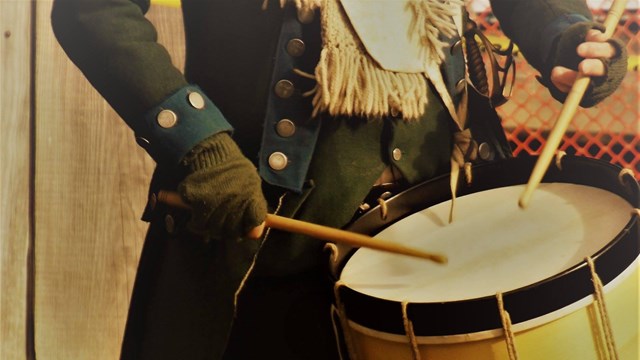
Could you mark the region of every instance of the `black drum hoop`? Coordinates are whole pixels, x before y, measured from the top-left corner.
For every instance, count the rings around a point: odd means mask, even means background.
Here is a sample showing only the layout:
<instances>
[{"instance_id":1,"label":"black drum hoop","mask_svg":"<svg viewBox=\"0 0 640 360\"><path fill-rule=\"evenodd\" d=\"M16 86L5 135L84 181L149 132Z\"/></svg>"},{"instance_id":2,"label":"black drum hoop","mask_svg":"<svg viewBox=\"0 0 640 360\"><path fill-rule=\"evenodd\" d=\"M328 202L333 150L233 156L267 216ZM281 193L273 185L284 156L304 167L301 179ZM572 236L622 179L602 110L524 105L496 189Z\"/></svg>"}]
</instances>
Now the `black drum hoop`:
<instances>
[{"instance_id":1,"label":"black drum hoop","mask_svg":"<svg viewBox=\"0 0 640 360\"><path fill-rule=\"evenodd\" d=\"M594 290L590 269L585 260L561 273L536 283L503 294L504 303L514 324L534 319L561 309L593 294ZM407 314L410 319L426 319L412 322L415 336L442 336L474 333L501 328L502 324L495 295L468 300L409 304ZM622 169L605 161L567 155L562 160L562 170L552 165L542 181L577 184L599 188L616 194L627 201L634 208L640 208L640 184L629 175L621 183L619 176ZM388 216L383 220L375 208L348 226L347 230L370 235L374 235L404 218L434 205L450 200L449 175L443 175L413 187L387 200ZM359 292L344 285L340 289L340 297L347 318L364 327L397 335L405 335L400 302L378 298ZM525 184L538 156L524 156L478 165L473 168L473 181L471 185L460 183L458 197L496 188ZM640 232L639 217L630 215L631 219L618 235L592 257L602 282L606 285L631 265L640 253ZM353 248L341 251L332 270L332 281L337 281L343 268L357 249Z\"/></svg>"}]
</instances>

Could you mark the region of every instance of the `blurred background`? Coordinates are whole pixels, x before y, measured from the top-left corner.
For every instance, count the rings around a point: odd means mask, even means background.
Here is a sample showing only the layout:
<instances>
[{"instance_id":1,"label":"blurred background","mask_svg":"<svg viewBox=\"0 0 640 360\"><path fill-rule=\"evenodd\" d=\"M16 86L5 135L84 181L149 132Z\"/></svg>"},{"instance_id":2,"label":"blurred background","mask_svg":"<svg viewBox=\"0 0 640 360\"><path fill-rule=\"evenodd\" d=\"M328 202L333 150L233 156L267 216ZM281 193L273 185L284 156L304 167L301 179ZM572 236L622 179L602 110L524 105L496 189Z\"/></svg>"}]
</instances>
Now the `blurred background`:
<instances>
[{"instance_id":1,"label":"blurred background","mask_svg":"<svg viewBox=\"0 0 640 360\"><path fill-rule=\"evenodd\" d=\"M626 43L630 58L627 74L619 90L596 107L579 111L573 120L560 148L570 154L599 158L633 170L640 179L640 129L638 93L638 56L640 52L640 41L638 35L640 25L639 0L630 0L615 35ZM536 79L537 71L528 65L521 53L516 51L516 78L510 101L498 108L503 120L503 124L515 155L538 154L544 141L557 118L561 105L550 96L548 92L543 90ZM495 44L501 44L505 49L509 41L501 32L499 23L491 11L489 0L471 0L468 8L484 34ZM603 22L612 0L587 0L596 20Z\"/></svg>"},{"instance_id":2,"label":"blurred background","mask_svg":"<svg viewBox=\"0 0 640 360\"><path fill-rule=\"evenodd\" d=\"M68 60L53 37L50 22L51 0L0 0L0 166L0 359L117 359L138 259L147 225L139 220L146 198L147 186L154 163L136 144L132 133ZM570 153L604 159L630 169L640 178L640 129L638 94L638 56L640 52L638 0L630 0L616 34L626 42L630 55L629 70L622 86L615 94L594 108L579 111L564 139L562 149ZM535 79L536 72L527 65L521 54L516 54L517 74L512 100L498 109L516 156L538 152L561 107ZM160 41L168 48L177 67L183 67L181 13L175 0L157 0L147 16L157 27ZM473 17L492 42L506 46L507 42L486 0L473 0L468 5ZM603 19L611 0L588 0L596 19Z\"/></svg>"}]
</instances>

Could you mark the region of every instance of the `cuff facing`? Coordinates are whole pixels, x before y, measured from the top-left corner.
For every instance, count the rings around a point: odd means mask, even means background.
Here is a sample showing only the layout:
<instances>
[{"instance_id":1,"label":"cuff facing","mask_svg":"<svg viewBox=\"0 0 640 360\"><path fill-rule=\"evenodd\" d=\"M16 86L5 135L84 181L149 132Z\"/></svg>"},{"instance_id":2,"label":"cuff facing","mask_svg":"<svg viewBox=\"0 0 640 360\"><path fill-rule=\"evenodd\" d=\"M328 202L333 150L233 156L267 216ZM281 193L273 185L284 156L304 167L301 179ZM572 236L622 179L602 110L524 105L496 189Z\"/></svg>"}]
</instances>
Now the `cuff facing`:
<instances>
[{"instance_id":1,"label":"cuff facing","mask_svg":"<svg viewBox=\"0 0 640 360\"><path fill-rule=\"evenodd\" d=\"M156 162L160 164L176 165L188 152L205 139L220 132L231 132L233 129L219 110L204 93L199 87L191 85L182 88L145 114L143 125L134 130L138 144L145 149Z\"/></svg>"}]
</instances>

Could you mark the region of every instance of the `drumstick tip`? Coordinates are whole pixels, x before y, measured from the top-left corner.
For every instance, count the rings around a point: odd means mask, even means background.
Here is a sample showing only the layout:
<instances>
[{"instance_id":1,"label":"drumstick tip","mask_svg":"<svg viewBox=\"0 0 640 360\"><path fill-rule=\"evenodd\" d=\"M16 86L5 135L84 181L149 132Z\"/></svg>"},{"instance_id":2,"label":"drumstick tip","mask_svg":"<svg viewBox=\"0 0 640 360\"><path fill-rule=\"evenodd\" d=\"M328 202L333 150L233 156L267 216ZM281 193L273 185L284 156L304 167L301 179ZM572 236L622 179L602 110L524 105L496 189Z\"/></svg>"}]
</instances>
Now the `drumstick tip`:
<instances>
[{"instance_id":1,"label":"drumstick tip","mask_svg":"<svg viewBox=\"0 0 640 360\"><path fill-rule=\"evenodd\" d=\"M518 205L520 209L525 210L528 206L529 201L523 197L521 197L518 202Z\"/></svg>"},{"instance_id":2,"label":"drumstick tip","mask_svg":"<svg viewBox=\"0 0 640 360\"><path fill-rule=\"evenodd\" d=\"M539 183L539 181L531 181L530 179L530 181L525 187L518 201L518 205L520 209L524 209L523 210L527 208L530 202L533 192Z\"/></svg>"},{"instance_id":3,"label":"drumstick tip","mask_svg":"<svg viewBox=\"0 0 640 360\"><path fill-rule=\"evenodd\" d=\"M448 263L448 259L447 256L441 255L432 255L429 259L437 263L445 265Z\"/></svg>"}]
</instances>

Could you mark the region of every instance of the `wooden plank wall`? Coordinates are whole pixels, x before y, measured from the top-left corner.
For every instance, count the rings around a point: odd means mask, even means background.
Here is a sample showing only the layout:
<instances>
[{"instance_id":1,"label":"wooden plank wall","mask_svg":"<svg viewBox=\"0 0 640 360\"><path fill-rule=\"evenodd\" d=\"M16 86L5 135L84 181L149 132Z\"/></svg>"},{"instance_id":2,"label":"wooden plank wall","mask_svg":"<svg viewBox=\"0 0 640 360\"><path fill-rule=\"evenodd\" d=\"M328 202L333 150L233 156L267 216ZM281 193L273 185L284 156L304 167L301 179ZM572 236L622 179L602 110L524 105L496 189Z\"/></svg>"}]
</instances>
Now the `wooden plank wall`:
<instances>
[{"instance_id":1,"label":"wooden plank wall","mask_svg":"<svg viewBox=\"0 0 640 360\"><path fill-rule=\"evenodd\" d=\"M0 158L2 162L2 205L0 249L0 359L25 359L27 355L27 251L31 219L35 249L34 322L36 359L118 359L127 311L139 255L147 226L139 220L146 198L147 185L153 169L153 161L136 145L132 132L90 85L62 51L52 33L50 21L51 1L0 1L0 22L4 36L0 47L1 103L3 125L0 129ZM160 39L169 49L179 67L184 62L181 12L177 8L153 6L148 16L158 27ZM31 51L31 6L35 6L35 52ZM31 91L34 95L34 127L29 127ZM35 59L34 75L30 69L31 59ZM29 196L34 198L34 208L29 208Z\"/></svg>"},{"instance_id":2,"label":"wooden plank wall","mask_svg":"<svg viewBox=\"0 0 640 360\"><path fill-rule=\"evenodd\" d=\"M31 3L27 0L19 1L0 1L0 115L2 122L0 129L0 228L0 359L23 359L26 353L27 289L27 256L30 233L29 213L30 135L30 66L29 57L31 41Z\"/></svg>"}]
</instances>

